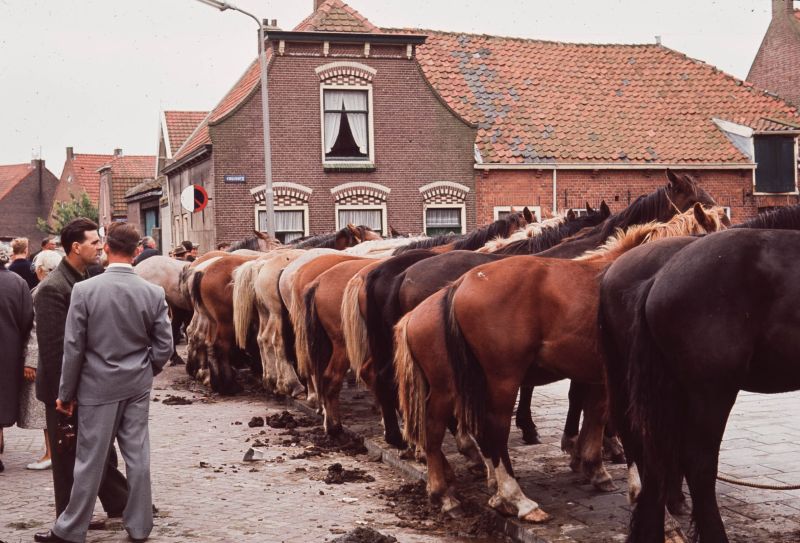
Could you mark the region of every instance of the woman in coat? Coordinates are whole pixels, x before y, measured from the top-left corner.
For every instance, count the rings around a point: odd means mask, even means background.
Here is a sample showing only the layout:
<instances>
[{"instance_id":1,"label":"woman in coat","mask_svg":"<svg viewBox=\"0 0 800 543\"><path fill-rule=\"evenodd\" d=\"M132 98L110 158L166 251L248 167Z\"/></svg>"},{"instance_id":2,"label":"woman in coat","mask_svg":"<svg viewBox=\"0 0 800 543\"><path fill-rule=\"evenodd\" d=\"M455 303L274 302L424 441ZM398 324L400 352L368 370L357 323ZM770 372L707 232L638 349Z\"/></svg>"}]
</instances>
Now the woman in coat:
<instances>
[{"instance_id":1,"label":"woman in coat","mask_svg":"<svg viewBox=\"0 0 800 543\"><path fill-rule=\"evenodd\" d=\"M6 248L0 247L0 343L3 349L3 356L0 356L0 453L3 449L2 428L11 426L17 422L19 403L19 395L23 380L24 351L33 322L33 312L31 295L27 283L20 276L6 269L11 256ZM3 468L2 461L0 461L0 472Z\"/></svg>"}]
</instances>

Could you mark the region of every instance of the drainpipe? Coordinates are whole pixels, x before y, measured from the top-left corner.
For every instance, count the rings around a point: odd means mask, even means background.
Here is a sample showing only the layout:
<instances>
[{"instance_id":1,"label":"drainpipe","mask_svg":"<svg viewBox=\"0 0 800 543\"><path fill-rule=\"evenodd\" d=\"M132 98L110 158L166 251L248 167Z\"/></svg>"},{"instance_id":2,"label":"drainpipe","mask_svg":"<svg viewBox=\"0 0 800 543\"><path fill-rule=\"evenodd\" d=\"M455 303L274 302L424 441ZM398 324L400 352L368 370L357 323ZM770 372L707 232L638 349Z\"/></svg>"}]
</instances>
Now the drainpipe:
<instances>
[{"instance_id":1,"label":"drainpipe","mask_svg":"<svg viewBox=\"0 0 800 543\"><path fill-rule=\"evenodd\" d=\"M554 216L557 214L557 169L554 167L552 171L552 212Z\"/></svg>"}]
</instances>

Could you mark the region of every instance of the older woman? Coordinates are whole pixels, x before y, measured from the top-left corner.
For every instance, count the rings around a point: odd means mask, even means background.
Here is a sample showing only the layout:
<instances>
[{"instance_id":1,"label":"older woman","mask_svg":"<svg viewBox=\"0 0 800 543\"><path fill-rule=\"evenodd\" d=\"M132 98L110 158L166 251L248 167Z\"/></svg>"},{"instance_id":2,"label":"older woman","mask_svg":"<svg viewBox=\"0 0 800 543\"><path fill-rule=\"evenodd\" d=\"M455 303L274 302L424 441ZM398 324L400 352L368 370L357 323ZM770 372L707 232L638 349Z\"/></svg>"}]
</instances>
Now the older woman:
<instances>
[{"instance_id":1,"label":"older woman","mask_svg":"<svg viewBox=\"0 0 800 543\"><path fill-rule=\"evenodd\" d=\"M0 453L3 449L2 428L13 425L17 421L20 389L23 371L24 350L33 322L32 300L27 283L21 277L5 268L11 256L5 247L0 246L0 345L4 351L0 359ZM0 472L4 469L0 460Z\"/></svg>"},{"instance_id":2,"label":"older woman","mask_svg":"<svg viewBox=\"0 0 800 543\"><path fill-rule=\"evenodd\" d=\"M44 404L36 398L35 389L35 380L38 363L38 346L35 327L28 342L24 370L24 383L20 393L19 414L17 424L20 428L31 429L43 429L45 436L45 453L38 461L28 464L26 469L37 470L51 469L52 463L50 456L50 445L46 428L45 410ZM53 250L43 250L35 257L33 265L39 283L53 270L58 266L62 258L61 254ZM36 296L37 287L31 291L32 297Z\"/></svg>"}]
</instances>

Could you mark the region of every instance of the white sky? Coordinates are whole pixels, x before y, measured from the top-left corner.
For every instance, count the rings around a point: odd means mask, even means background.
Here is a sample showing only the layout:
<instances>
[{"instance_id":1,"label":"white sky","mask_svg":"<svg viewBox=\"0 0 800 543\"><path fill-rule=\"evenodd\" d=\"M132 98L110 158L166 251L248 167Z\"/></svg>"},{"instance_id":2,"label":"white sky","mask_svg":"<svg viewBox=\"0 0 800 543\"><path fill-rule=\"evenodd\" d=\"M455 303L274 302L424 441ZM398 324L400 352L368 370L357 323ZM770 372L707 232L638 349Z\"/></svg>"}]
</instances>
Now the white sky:
<instances>
[{"instance_id":1,"label":"white sky","mask_svg":"<svg viewBox=\"0 0 800 543\"><path fill-rule=\"evenodd\" d=\"M40 152L55 175L60 175L67 145L82 153L109 153L118 146L127 154L155 154L160 109L207 110L216 104L257 54L256 23L238 12L220 12L193 0L0 0L0 164L27 162ZM771 18L771 0L461 0L349 0L349 4L378 26L413 27L576 42L615 43L652 43L661 34L663 44L744 79ZM262 18L277 19L281 29L290 30L312 11L313 0L237 0L236 4Z\"/></svg>"}]
</instances>

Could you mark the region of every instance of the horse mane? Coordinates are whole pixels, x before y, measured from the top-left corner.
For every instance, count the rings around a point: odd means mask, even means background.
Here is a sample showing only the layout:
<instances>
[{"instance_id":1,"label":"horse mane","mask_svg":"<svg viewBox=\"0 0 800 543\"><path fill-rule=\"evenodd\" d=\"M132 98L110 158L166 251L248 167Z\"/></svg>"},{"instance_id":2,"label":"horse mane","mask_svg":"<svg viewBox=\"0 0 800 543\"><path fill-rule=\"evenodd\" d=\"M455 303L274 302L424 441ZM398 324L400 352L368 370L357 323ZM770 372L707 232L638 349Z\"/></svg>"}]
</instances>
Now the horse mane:
<instances>
[{"instance_id":1,"label":"horse mane","mask_svg":"<svg viewBox=\"0 0 800 543\"><path fill-rule=\"evenodd\" d=\"M421 239L397 248L391 255L395 256L414 249L428 249L452 243L465 237L465 234L454 234L450 233Z\"/></svg>"},{"instance_id":2,"label":"horse mane","mask_svg":"<svg viewBox=\"0 0 800 543\"><path fill-rule=\"evenodd\" d=\"M252 236L236 242L231 245L227 250L227 252L231 252L242 249L246 249L250 250L259 251L260 249L259 238L255 236Z\"/></svg>"},{"instance_id":3,"label":"horse mane","mask_svg":"<svg viewBox=\"0 0 800 543\"><path fill-rule=\"evenodd\" d=\"M511 233L512 226L518 223L523 214L515 212L466 234L448 234L436 236L403 246L395 250L393 257L413 249L428 249L439 246L453 243L453 250L476 250L483 246L491 240L498 237L503 238L508 237Z\"/></svg>"},{"instance_id":4,"label":"horse mane","mask_svg":"<svg viewBox=\"0 0 800 543\"><path fill-rule=\"evenodd\" d=\"M619 229L598 249L588 251L573 260L586 260L590 261L605 260L612 260L637 246L661 239L674 237L704 234L726 229L723 219L726 215L723 207L716 206L708 210L700 208L710 226L709 228L698 222L693 208L672 217L669 221L663 222L653 221L643 224L636 224L631 226L626 230Z\"/></svg>"},{"instance_id":5,"label":"horse mane","mask_svg":"<svg viewBox=\"0 0 800 543\"><path fill-rule=\"evenodd\" d=\"M490 253L498 251L504 247L518 241L527 240L525 239L540 235L545 229L562 224L567 220L567 210L556 216L545 220L541 222L530 223L523 229L518 231L507 237L496 237L485 244L478 252L486 253Z\"/></svg>"},{"instance_id":6,"label":"horse mane","mask_svg":"<svg viewBox=\"0 0 800 543\"><path fill-rule=\"evenodd\" d=\"M558 245L568 239L579 239L583 235L579 233L588 227L592 231L598 220L603 220L600 210L589 214L568 219L568 210L563 221L541 229L539 233L518 241L503 245L495 251L488 251L498 254L518 255L525 254L537 254Z\"/></svg>"},{"instance_id":7,"label":"horse mane","mask_svg":"<svg viewBox=\"0 0 800 543\"><path fill-rule=\"evenodd\" d=\"M344 253L360 256L384 256L387 251L393 250L415 242L424 240L429 238L417 237L399 237L392 238L366 241L354 246L345 249Z\"/></svg>"},{"instance_id":8,"label":"horse mane","mask_svg":"<svg viewBox=\"0 0 800 543\"><path fill-rule=\"evenodd\" d=\"M739 224L733 226L732 228L764 229L788 229L795 230L800 229L800 205L793 205L795 206L782 207L769 210L760 214L754 218Z\"/></svg>"},{"instance_id":9,"label":"horse mane","mask_svg":"<svg viewBox=\"0 0 800 543\"><path fill-rule=\"evenodd\" d=\"M320 248L334 248L336 237L339 232L332 232L329 233L314 235L291 242L290 245L297 249Z\"/></svg>"}]
</instances>

